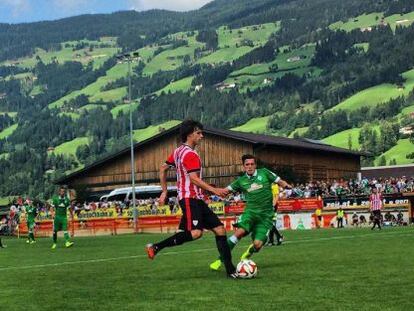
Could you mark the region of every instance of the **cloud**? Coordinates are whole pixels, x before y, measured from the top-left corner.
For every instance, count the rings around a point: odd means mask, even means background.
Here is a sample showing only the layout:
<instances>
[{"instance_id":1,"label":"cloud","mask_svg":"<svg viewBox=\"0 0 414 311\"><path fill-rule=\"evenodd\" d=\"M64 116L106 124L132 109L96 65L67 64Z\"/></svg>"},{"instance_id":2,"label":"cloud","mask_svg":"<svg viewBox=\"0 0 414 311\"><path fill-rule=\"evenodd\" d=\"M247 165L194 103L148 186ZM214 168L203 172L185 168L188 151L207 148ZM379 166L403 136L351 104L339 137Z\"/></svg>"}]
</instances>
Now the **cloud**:
<instances>
[{"instance_id":1,"label":"cloud","mask_svg":"<svg viewBox=\"0 0 414 311\"><path fill-rule=\"evenodd\" d=\"M16 18L17 17L23 15L29 11L31 10L31 5L29 0L0 0L0 7L5 7L9 9L11 13L12 17Z\"/></svg>"},{"instance_id":2,"label":"cloud","mask_svg":"<svg viewBox=\"0 0 414 311\"><path fill-rule=\"evenodd\" d=\"M176 11L187 11L197 9L208 3L213 0L173 0L175 1L167 0L128 0L130 7L135 10L139 11L143 11L151 9L164 9Z\"/></svg>"}]
</instances>

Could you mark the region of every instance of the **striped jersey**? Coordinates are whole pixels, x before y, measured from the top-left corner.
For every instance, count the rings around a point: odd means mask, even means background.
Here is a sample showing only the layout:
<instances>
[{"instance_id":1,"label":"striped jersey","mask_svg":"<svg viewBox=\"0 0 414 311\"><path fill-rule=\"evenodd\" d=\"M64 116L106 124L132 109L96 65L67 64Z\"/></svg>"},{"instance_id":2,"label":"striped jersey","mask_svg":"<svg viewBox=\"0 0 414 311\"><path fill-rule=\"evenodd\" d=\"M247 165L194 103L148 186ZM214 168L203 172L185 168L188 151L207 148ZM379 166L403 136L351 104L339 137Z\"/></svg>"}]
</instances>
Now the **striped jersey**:
<instances>
[{"instance_id":1,"label":"striped jersey","mask_svg":"<svg viewBox=\"0 0 414 311\"><path fill-rule=\"evenodd\" d=\"M177 186L178 198L179 200L187 198L204 199L202 189L191 182L189 174L193 172L197 172L198 177L202 177L201 159L197 152L189 146L185 144L182 145L175 149L173 153L169 156L166 162L169 165L176 168L177 180Z\"/></svg>"},{"instance_id":2,"label":"striped jersey","mask_svg":"<svg viewBox=\"0 0 414 311\"><path fill-rule=\"evenodd\" d=\"M382 195L379 193L375 194L371 194L370 197L370 202L371 210L373 211L377 210L381 210L382 208Z\"/></svg>"}]
</instances>

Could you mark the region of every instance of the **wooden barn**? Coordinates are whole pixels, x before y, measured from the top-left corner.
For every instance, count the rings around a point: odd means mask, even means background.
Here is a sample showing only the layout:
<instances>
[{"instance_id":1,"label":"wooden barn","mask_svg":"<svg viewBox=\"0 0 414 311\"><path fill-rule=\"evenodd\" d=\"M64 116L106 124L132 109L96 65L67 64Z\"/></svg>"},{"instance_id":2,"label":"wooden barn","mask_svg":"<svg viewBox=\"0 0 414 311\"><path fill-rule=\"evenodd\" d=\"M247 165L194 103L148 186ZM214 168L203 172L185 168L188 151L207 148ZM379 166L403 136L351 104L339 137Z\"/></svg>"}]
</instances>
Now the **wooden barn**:
<instances>
[{"instance_id":1,"label":"wooden barn","mask_svg":"<svg viewBox=\"0 0 414 311\"><path fill-rule=\"evenodd\" d=\"M320 142L306 139L294 139L211 128L207 127L204 131L204 138L198 149L203 161L203 177L206 182L219 186L225 186L242 172L241 155L248 153L257 156L262 162L271 167L288 168L295 176L304 181L333 179L355 177L360 170L360 159L361 153L324 144ZM86 188L91 192L100 193L131 184L130 148L123 150L56 181L57 184L67 184L71 189ZM155 184L159 182L159 168L176 146L180 144L178 125L151 138L135 144L135 179L137 185ZM176 175L172 171L169 179L173 184Z\"/></svg>"}]
</instances>

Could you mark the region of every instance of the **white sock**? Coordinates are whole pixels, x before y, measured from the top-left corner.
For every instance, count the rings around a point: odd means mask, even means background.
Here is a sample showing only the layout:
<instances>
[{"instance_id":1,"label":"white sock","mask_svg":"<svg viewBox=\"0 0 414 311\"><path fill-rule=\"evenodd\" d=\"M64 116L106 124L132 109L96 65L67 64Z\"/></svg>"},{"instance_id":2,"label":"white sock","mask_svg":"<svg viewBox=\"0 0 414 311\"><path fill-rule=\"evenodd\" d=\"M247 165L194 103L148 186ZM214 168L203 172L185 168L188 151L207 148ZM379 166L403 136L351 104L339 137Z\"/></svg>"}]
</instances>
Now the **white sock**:
<instances>
[{"instance_id":1,"label":"white sock","mask_svg":"<svg viewBox=\"0 0 414 311\"><path fill-rule=\"evenodd\" d=\"M233 235L229 237L229 242L230 240L233 244L237 244L239 241L239 240L235 235Z\"/></svg>"}]
</instances>

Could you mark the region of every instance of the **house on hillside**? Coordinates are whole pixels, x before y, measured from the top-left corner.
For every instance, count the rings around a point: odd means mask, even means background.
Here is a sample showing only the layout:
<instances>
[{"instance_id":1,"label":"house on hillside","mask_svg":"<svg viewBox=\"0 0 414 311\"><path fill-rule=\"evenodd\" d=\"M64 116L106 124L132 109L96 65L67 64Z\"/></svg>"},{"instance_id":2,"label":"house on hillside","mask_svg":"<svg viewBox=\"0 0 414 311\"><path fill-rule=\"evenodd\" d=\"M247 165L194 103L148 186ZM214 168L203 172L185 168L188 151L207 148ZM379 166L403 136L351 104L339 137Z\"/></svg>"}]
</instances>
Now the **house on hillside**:
<instances>
[{"instance_id":1,"label":"house on hillside","mask_svg":"<svg viewBox=\"0 0 414 311\"><path fill-rule=\"evenodd\" d=\"M407 126L403 127L399 129L399 133L405 135L410 135L414 133L414 126Z\"/></svg>"},{"instance_id":2,"label":"house on hillside","mask_svg":"<svg viewBox=\"0 0 414 311\"><path fill-rule=\"evenodd\" d=\"M226 83L222 82L215 85L216 90L222 91L223 90L228 89L232 89L236 87L236 84L234 83Z\"/></svg>"},{"instance_id":3,"label":"house on hillside","mask_svg":"<svg viewBox=\"0 0 414 311\"><path fill-rule=\"evenodd\" d=\"M371 32L372 31L372 27L361 27L360 30L362 32Z\"/></svg>"},{"instance_id":4,"label":"house on hillside","mask_svg":"<svg viewBox=\"0 0 414 311\"><path fill-rule=\"evenodd\" d=\"M266 78L263 80L263 84L266 84L264 85L269 84L274 80L272 78Z\"/></svg>"},{"instance_id":5,"label":"house on hillside","mask_svg":"<svg viewBox=\"0 0 414 311\"><path fill-rule=\"evenodd\" d=\"M301 57L299 56L293 56L295 57L288 58L287 61L288 62L290 63L300 61L301 59Z\"/></svg>"},{"instance_id":6,"label":"house on hillside","mask_svg":"<svg viewBox=\"0 0 414 311\"><path fill-rule=\"evenodd\" d=\"M204 84L200 84L195 86L195 91L200 91L202 89L203 85Z\"/></svg>"}]
</instances>

